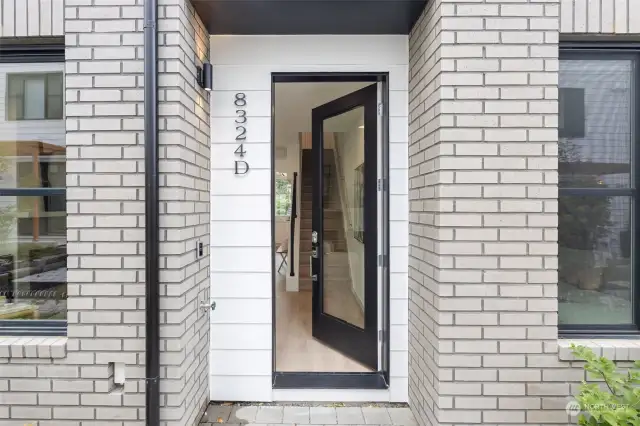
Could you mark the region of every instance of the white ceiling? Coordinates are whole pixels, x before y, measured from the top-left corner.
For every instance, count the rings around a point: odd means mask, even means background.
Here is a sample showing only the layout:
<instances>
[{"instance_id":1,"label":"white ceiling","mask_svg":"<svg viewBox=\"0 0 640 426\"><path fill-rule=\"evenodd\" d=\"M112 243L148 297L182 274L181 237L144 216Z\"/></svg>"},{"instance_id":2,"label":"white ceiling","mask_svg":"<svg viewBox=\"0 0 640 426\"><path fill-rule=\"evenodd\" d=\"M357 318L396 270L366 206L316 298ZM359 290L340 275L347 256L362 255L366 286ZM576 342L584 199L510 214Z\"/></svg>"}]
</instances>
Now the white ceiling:
<instances>
[{"instance_id":1,"label":"white ceiling","mask_svg":"<svg viewBox=\"0 0 640 426\"><path fill-rule=\"evenodd\" d=\"M333 100L374 83L366 82L341 82L339 83L276 83L275 88L275 124L276 146L285 145L292 139L283 136L311 131L311 113L312 109ZM353 129L353 125L362 124L353 122L362 121L362 110L354 110L337 117L332 118L330 122L331 129L325 129L331 131L347 131Z\"/></svg>"}]
</instances>

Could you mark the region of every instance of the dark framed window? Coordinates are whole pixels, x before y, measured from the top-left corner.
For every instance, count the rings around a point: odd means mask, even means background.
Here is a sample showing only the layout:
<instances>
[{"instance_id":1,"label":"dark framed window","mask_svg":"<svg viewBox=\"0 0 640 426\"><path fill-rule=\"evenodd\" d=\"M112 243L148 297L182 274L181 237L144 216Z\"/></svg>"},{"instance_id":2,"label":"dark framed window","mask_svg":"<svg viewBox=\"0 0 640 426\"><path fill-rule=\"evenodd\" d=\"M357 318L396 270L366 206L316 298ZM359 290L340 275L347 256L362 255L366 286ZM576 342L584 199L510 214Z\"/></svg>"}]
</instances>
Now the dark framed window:
<instances>
[{"instance_id":1,"label":"dark framed window","mask_svg":"<svg viewBox=\"0 0 640 426\"><path fill-rule=\"evenodd\" d=\"M50 120L63 118L63 76L62 72L50 72L46 73L13 73L7 74L6 107L8 121L29 120Z\"/></svg>"},{"instance_id":2,"label":"dark framed window","mask_svg":"<svg viewBox=\"0 0 640 426\"><path fill-rule=\"evenodd\" d=\"M639 80L640 51L631 46L568 44L561 47L559 71L559 180L558 247L558 319L561 334L616 335L637 333L640 322L637 260L640 253L636 236L638 221L638 166Z\"/></svg>"},{"instance_id":3,"label":"dark framed window","mask_svg":"<svg viewBox=\"0 0 640 426\"><path fill-rule=\"evenodd\" d=\"M0 45L0 80L5 79L6 83L0 85L0 98L3 98L6 113L0 117L0 335L65 335L67 325L66 162L65 129L63 109L64 79L64 46L59 39L57 45L48 40L41 49L21 43L15 46ZM49 120L41 122L30 120Z\"/></svg>"}]
</instances>

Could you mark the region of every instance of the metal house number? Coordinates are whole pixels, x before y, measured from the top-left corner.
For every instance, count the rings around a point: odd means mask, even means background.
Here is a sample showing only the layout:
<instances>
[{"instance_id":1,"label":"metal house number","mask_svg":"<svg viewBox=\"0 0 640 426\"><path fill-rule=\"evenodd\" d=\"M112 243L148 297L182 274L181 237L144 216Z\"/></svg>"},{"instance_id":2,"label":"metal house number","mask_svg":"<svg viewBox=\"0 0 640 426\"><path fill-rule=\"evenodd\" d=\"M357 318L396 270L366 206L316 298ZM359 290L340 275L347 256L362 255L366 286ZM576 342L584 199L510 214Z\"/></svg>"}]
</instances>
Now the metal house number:
<instances>
[{"instance_id":1,"label":"metal house number","mask_svg":"<svg viewBox=\"0 0 640 426\"><path fill-rule=\"evenodd\" d=\"M237 156L238 154L242 159L246 153L243 146L246 139L246 126L248 121L245 108L247 104L246 95L240 92L235 94L234 105L236 108L237 117L235 121L237 134L235 140L240 144L234 152ZM245 175L249 170L249 164L243 160L235 160L234 171L235 175Z\"/></svg>"}]
</instances>

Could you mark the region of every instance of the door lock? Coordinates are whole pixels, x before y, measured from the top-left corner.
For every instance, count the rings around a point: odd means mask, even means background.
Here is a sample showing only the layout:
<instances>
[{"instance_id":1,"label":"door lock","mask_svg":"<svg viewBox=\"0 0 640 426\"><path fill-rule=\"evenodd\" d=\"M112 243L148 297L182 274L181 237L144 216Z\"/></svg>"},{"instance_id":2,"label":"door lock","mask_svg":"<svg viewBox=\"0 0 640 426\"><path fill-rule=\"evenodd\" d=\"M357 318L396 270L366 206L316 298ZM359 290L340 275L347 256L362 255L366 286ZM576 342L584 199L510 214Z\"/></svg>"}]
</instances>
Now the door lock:
<instances>
[{"instance_id":1,"label":"door lock","mask_svg":"<svg viewBox=\"0 0 640 426\"><path fill-rule=\"evenodd\" d=\"M318 242L318 236L317 231L312 231L312 244L317 244Z\"/></svg>"}]
</instances>

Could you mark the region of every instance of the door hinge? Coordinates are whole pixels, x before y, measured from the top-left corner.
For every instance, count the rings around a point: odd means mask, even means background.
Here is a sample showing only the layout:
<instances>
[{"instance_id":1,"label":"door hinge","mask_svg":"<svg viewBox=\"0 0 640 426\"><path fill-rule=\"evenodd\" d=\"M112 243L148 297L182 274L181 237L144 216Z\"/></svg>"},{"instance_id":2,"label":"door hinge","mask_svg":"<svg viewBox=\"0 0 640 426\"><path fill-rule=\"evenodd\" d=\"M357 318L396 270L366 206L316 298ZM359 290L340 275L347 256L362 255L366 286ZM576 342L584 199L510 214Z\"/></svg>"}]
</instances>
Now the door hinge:
<instances>
[{"instance_id":1,"label":"door hinge","mask_svg":"<svg viewBox=\"0 0 640 426\"><path fill-rule=\"evenodd\" d=\"M377 112L378 116L382 116L383 114L383 103L378 103Z\"/></svg>"},{"instance_id":2,"label":"door hinge","mask_svg":"<svg viewBox=\"0 0 640 426\"><path fill-rule=\"evenodd\" d=\"M383 342L384 340L384 330L379 330L378 335L379 342Z\"/></svg>"},{"instance_id":3,"label":"door hinge","mask_svg":"<svg viewBox=\"0 0 640 426\"><path fill-rule=\"evenodd\" d=\"M379 267L383 267L387 266L387 255L378 255L378 265Z\"/></svg>"},{"instance_id":4,"label":"door hinge","mask_svg":"<svg viewBox=\"0 0 640 426\"><path fill-rule=\"evenodd\" d=\"M377 181L377 190L380 191L386 191L387 189L387 187L386 182L387 182L386 178L379 178Z\"/></svg>"}]
</instances>

